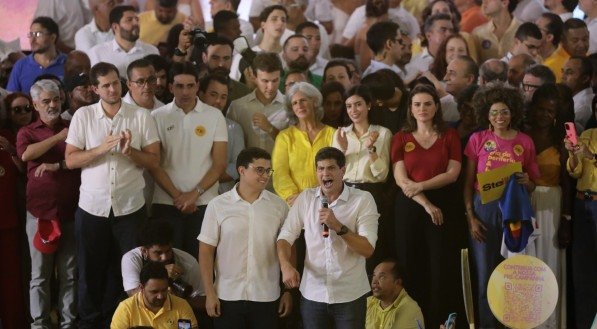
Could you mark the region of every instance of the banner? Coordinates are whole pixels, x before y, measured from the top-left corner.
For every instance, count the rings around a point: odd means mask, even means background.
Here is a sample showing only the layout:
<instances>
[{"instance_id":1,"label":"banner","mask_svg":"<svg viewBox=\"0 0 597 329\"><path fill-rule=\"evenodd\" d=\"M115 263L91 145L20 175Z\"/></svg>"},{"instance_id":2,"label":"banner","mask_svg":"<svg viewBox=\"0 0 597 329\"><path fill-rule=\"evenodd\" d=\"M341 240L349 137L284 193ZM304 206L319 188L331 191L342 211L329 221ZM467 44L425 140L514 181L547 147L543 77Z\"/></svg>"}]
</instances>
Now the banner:
<instances>
[{"instance_id":1,"label":"banner","mask_svg":"<svg viewBox=\"0 0 597 329\"><path fill-rule=\"evenodd\" d=\"M515 162L505 166L477 174L477 180L479 184L479 188L482 204L485 204L500 199L502 195L509 178L513 173L522 172L522 166L520 162Z\"/></svg>"}]
</instances>

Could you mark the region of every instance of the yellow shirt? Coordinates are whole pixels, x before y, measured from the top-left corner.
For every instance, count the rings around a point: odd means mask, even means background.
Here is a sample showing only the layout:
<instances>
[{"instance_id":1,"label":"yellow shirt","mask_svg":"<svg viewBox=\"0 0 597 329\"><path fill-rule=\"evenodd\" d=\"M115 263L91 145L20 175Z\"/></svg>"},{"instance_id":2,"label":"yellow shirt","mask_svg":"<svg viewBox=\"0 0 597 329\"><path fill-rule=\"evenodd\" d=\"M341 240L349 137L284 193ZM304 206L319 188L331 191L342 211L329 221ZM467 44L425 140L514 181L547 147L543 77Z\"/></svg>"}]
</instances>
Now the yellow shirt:
<instances>
[{"instance_id":1,"label":"yellow shirt","mask_svg":"<svg viewBox=\"0 0 597 329\"><path fill-rule=\"evenodd\" d=\"M417 320L419 320L422 326L424 326L424 319L420 308L416 302L408 294L404 288L393 303L385 309L381 309L380 300L372 296L367 298L366 329L418 329Z\"/></svg>"},{"instance_id":2,"label":"yellow shirt","mask_svg":"<svg viewBox=\"0 0 597 329\"><path fill-rule=\"evenodd\" d=\"M171 23L167 24L163 24L157 20L154 10L142 12L138 15L139 19L140 31L139 39L144 42L157 46L161 42L166 42L167 37L170 30L175 25L183 23L186 18L184 14L179 11Z\"/></svg>"},{"instance_id":3,"label":"yellow shirt","mask_svg":"<svg viewBox=\"0 0 597 329\"><path fill-rule=\"evenodd\" d=\"M589 190L597 193L597 164L596 160L583 158L577 165L575 169L571 171L570 162L570 156L567 162L567 169L572 177L578 179L577 184L577 191L585 191ZM582 143L588 147L590 153L597 154L597 128L586 130L579 136L579 143Z\"/></svg>"},{"instance_id":4,"label":"yellow shirt","mask_svg":"<svg viewBox=\"0 0 597 329\"><path fill-rule=\"evenodd\" d=\"M560 158L560 153L556 147L550 147L540 152L542 153L537 154L536 159L541 175L538 179L535 180L535 184L538 186L559 186L560 182L561 167Z\"/></svg>"},{"instance_id":5,"label":"yellow shirt","mask_svg":"<svg viewBox=\"0 0 597 329\"><path fill-rule=\"evenodd\" d=\"M312 145L306 133L302 131L295 126L291 126L281 131L276 138L272 156L272 163L274 171L273 178L273 185L276 192L281 198L285 200L290 196L298 193L307 188L311 188L318 185L316 174L315 159L316 154L322 147L331 146L333 136L335 129L327 125L317 134Z\"/></svg>"},{"instance_id":6,"label":"yellow shirt","mask_svg":"<svg viewBox=\"0 0 597 329\"><path fill-rule=\"evenodd\" d=\"M178 329L178 319L185 319L191 321L191 328L197 328L198 325L192 309L185 299L169 294L162 308L156 314L146 308L141 291L136 294L128 298L120 303L115 312L110 327L112 329L126 329L137 326L149 326L158 329Z\"/></svg>"},{"instance_id":7,"label":"yellow shirt","mask_svg":"<svg viewBox=\"0 0 597 329\"><path fill-rule=\"evenodd\" d=\"M552 53L552 54L543 61L543 64L552 70L556 77L556 82L560 83L562 78L562 69L567 60L570 58L570 55L565 51L561 45Z\"/></svg>"},{"instance_id":8,"label":"yellow shirt","mask_svg":"<svg viewBox=\"0 0 597 329\"><path fill-rule=\"evenodd\" d=\"M390 145L392 137L390 130L384 127L376 125L370 125L367 133L358 138L353 129L353 125L338 129L334 135L332 142L332 146L341 149L337 141L337 137L341 129L345 131L348 142L348 147L345 153L346 157L346 171L344 177L344 181L352 183L376 183L385 182L389 172L390 152ZM380 134L374 145L378 156L377 160L373 162L370 161L368 149L365 146L366 141L368 140L372 131L376 131Z\"/></svg>"},{"instance_id":9,"label":"yellow shirt","mask_svg":"<svg viewBox=\"0 0 597 329\"><path fill-rule=\"evenodd\" d=\"M476 46L478 53L478 63L482 63L491 58L501 59L510 50L514 43L514 36L521 23L517 19L513 17L509 27L507 29L500 40L498 39L494 33L495 27L491 20L473 30L472 34L476 41Z\"/></svg>"}]
</instances>

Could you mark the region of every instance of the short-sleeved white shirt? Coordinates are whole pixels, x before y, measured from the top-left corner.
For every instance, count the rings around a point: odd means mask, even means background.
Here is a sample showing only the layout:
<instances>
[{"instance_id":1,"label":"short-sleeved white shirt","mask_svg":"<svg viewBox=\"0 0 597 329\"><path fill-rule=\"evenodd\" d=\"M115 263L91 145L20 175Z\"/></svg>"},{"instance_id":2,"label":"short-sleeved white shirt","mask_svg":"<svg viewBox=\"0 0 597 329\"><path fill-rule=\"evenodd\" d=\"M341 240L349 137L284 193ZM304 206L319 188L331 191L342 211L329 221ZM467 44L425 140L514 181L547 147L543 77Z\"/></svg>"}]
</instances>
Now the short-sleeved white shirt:
<instances>
[{"instance_id":1,"label":"short-sleeved white shirt","mask_svg":"<svg viewBox=\"0 0 597 329\"><path fill-rule=\"evenodd\" d=\"M212 165L213 161L211 151L214 142L228 142L226 121L221 111L202 102L196 97L197 105L187 114L177 106L174 101L158 109L152 111L151 115L154 117L161 142L161 165L177 188L185 192L194 190ZM163 204L172 205L174 200L156 183L153 200L153 204ZM216 182L198 198L197 205L205 205L212 199L218 195L218 183Z\"/></svg>"},{"instance_id":2,"label":"short-sleeved white shirt","mask_svg":"<svg viewBox=\"0 0 597 329\"><path fill-rule=\"evenodd\" d=\"M283 200L271 192L264 190L256 201L249 203L240 197L235 186L229 191L215 198L208 204L198 240L209 245L217 247L217 251L214 266L216 274L215 279L215 287L219 298L228 301L236 301L241 300L261 302L269 302L277 300L280 296L279 276L280 270L276 247L277 236L283 224L288 212L288 207Z\"/></svg>"},{"instance_id":3,"label":"short-sleeved white shirt","mask_svg":"<svg viewBox=\"0 0 597 329\"><path fill-rule=\"evenodd\" d=\"M99 30L96 24L94 18L90 23L85 25L76 32L74 39L76 49L82 51L87 52L93 47L98 44L110 41L114 39L114 35L111 29L105 32Z\"/></svg>"},{"instance_id":4,"label":"short-sleeved white shirt","mask_svg":"<svg viewBox=\"0 0 597 329\"><path fill-rule=\"evenodd\" d=\"M144 265L145 261L143 258L141 247L138 247L131 250L124 254L121 260L121 268L124 290L129 291L139 287L140 281L140 272ZM197 292L200 296L205 294L203 287L198 263L195 257L184 251L172 247L174 258L174 264L182 268L184 272L180 277L181 280L189 284L193 287L193 292Z\"/></svg>"},{"instance_id":5,"label":"short-sleeved white shirt","mask_svg":"<svg viewBox=\"0 0 597 329\"><path fill-rule=\"evenodd\" d=\"M81 181L79 207L92 215L103 217L108 217L112 208L115 216L121 216L129 214L141 208L144 204L143 189L145 185L143 177L143 169L121 154L119 145L81 170ZM129 129L132 135L131 147L139 150L159 141L155 123L148 111L144 110L123 102L118 112L112 119L105 115L101 102L80 108L76 111L71 121L66 143L83 150L89 150L101 145L110 132L115 135Z\"/></svg>"},{"instance_id":6,"label":"short-sleeved white shirt","mask_svg":"<svg viewBox=\"0 0 597 329\"><path fill-rule=\"evenodd\" d=\"M342 33L342 37L350 40L354 37L366 22L366 9L364 4L363 6L357 7L351 15ZM395 17L399 19L403 23L407 25L410 38L414 40L420 32L420 28L415 17L409 12L403 8L399 7L394 8L389 8L388 13L390 18Z\"/></svg>"},{"instance_id":7,"label":"short-sleeved white shirt","mask_svg":"<svg viewBox=\"0 0 597 329\"><path fill-rule=\"evenodd\" d=\"M319 187L304 190L296 199L280 232L277 240L285 240L292 244L299 236L303 228L305 232L306 252L303 274L300 285L301 294L307 299L312 301L331 304L350 302L355 300L371 290L365 268L366 258L351 250L343 239L331 230L328 238L322 238L323 229L319 222L319 211L322 207L321 202L321 191ZM351 231L366 238L372 246L376 245L379 214L374 200L370 193L344 185L343 190L338 199L328 205L337 219Z\"/></svg>"},{"instance_id":8,"label":"short-sleeved white shirt","mask_svg":"<svg viewBox=\"0 0 597 329\"><path fill-rule=\"evenodd\" d=\"M155 54L159 55L158 49L154 46L137 40L134 47L127 52L119 46L115 39L113 40L98 44L89 50L88 53L92 67L99 62L105 62L114 64L117 68L121 77L126 79L126 73L128 65L133 61L144 57L150 54Z\"/></svg>"},{"instance_id":9,"label":"short-sleeved white shirt","mask_svg":"<svg viewBox=\"0 0 597 329\"><path fill-rule=\"evenodd\" d=\"M131 94L130 91L125 94L125 95L122 99L124 100L123 101L129 104L133 105L137 107L144 108L142 107L136 103ZM163 103L154 96L154 104L153 108L149 109L146 109L151 111L164 106L165 104Z\"/></svg>"}]
</instances>

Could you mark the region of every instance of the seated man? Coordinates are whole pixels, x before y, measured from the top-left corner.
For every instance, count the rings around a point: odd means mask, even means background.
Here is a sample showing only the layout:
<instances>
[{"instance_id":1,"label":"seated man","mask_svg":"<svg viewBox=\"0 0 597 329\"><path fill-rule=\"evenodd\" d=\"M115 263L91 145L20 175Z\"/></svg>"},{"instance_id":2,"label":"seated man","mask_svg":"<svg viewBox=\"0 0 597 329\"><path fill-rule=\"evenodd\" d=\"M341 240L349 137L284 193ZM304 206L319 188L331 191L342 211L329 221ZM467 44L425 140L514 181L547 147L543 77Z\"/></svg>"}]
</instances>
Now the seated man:
<instances>
[{"instance_id":1,"label":"seated man","mask_svg":"<svg viewBox=\"0 0 597 329\"><path fill-rule=\"evenodd\" d=\"M402 282L402 275L398 269L396 261L391 259L387 259L376 266L374 270L371 285L373 296L367 297L366 329L380 328L383 329L414 329L419 328L418 323L422 326L424 322L421 310L417 303L411 298L403 287Z\"/></svg>"},{"instance_id":2,"label":"seated man","mask_svg":"<svg viewBox=\"0 0 597 329\"><path fill-rule=\"evenodd\" d=\"M192 255L171 246L172 234L172 229L167 223L158 221L150 221L148 225L141 234L139 241L141 246L131 250L122 257L121 266L124 290L127 292L128 296L132 296L139 292L142 288L143 282L141 282L139 276L142 271L143 266L149 263L158 263L166 268L168 278L172 280L175 284L172 290L176 294L183 295L181 289L176 289L183 286L177 283L189 284L193 289L190 291L186 291L187 295L182 297L187 298L190 304L198 307L199 295L204 295L204 290L201 281L198 262Z\"/></svg>"},{"instance_id":3,"label":"seated man","mask_svg":"<svg viewBox=\"0 0 597 329\"><path fill-rule=\"evenodd\" d=\"M198 328L197 322L192 310L188 303L183 299L173 295L168 292L168 272L162 264L154 262L150 262L141 269L139 292L120 303L114 314L110 327L112 329L126 329L137 326L147 326L155 328L173 328L173 325L178 324L178 328Z\"/></svg>"}]
</instances>

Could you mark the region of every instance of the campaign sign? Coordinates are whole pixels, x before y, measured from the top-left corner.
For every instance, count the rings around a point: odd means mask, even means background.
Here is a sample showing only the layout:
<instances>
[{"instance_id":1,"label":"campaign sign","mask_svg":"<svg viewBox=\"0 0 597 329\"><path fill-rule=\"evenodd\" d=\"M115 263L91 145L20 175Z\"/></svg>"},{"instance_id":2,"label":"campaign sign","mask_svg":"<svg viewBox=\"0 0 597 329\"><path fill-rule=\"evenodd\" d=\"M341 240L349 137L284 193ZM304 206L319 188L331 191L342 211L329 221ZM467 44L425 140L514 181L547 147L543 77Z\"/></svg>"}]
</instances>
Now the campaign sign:
<instances>
[{"instance_id":1,"label":"campaign sign","mask_svg":"<svg viewBox=\"0 0 597 329\"><path fill-rule=\"evenodd\" d=\"M479 184L479 188L482 204L486 204L492 201L500 199L507 184L509 178L513 173L522 172L522 166L520 162L515 162L504 166L477 174L477 180Z\"/></svg>"},{"instance_id":2,"label":"campaign sign","mask_svg":"<svg viewBox=\"0 0 597 329\"><path fill-rule=\"evenodd\" d=\"M507 259L497 266L490 278L487 289L488 300L491 311L498 320L507 327L514 329L528 329L537 327L547 320L554 310L558 300L558 285L554 274L546 264L537 258L526 255L518 255Z\"/></svg>"}]
</instances>

